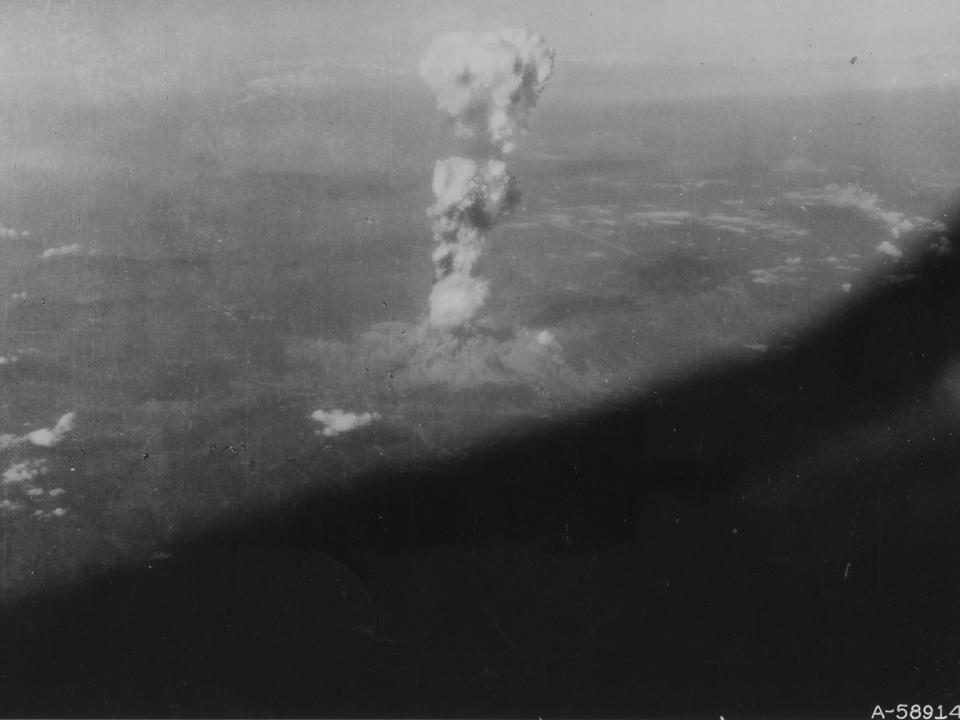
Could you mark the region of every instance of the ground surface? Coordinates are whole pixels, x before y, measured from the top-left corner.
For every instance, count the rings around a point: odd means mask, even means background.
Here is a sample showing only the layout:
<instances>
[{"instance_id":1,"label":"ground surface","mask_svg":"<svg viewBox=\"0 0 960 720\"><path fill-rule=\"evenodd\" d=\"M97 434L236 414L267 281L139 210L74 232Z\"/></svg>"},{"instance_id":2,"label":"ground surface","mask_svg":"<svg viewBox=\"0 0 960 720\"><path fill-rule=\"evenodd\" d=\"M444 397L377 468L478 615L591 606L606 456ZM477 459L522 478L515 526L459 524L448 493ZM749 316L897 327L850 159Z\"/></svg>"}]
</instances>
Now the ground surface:
<instances>
[{"instance_id":1,"label":"ground surface","mask_svg":"<svg viewBox=\"0 0 960 720\"><path fill-rule=\"evenodd\" d=\"M956 185L957 96L940 91L739 103L721 100L653 106L545 104L512 163L525 197L520 209L491 232L483 269L494 290L476 329L452 337L422 329L430 286L429 177L434 159L457 149L436 134L430 99L415 89L389 98L359 90L319 101L282 89L258 95L183 98L172 107L55 108L11 111L0 199L0 406L1 470L22 469L0 487L0 589L9 603L74 588L117 568L160 570L180 603L195 598L211 607L162 619L148 641L131 628L130 647L108 646L98 661L105 667L155 641L185 664L142 698L122 696L120 675L63 685L49 697L88 709L102 680L100 713L164 709L234 713L331 707L336 712L572 709L591 713L635 707L669 713L683 695L682 668L690 663L690 692L762 710L792 671L808 691L820 676L802 657L825 658L822 699L865 697L827 675L883 639L869 633L900 619L887 608L867 605L870 572L908 560L876 549L912 536L928 559L918 572L923 584L952 571L946 553L957 460L952 437L960 391L949 360L915 395L866 412L832 408L855 419L793 449L780 434L732 443L745 467L722 468L723 499L674 498L662 464L634 544L566 542L544 527L462 548L449 538L469 531L452 525L394 555L356 529L363 553L345 553L343 537L283 545L189 545L211 527L258 522L357 481L389 484L419 462L470 462L477 452L598 408L631 405L670 383L788 352L874 287L914 281L912 253L939 254L947 196ZM337 670L247 638L251 660L217 676L227 632L293 633L274 599L257 599L260 585L281 587L296 618L336 616L314 636L354 656ZM310 706L306 670L291 674L288 706L262 688L247 697L248 678L274 650L307 668L351 679L328 705ZM942 635L927 626L932 696L954 697L942 669L957 662L944 591L924 584L911 613L941 620ZM820 647L832 630L803 644L804 621L818 628L853 625L866 612L872 625L833 654ZM549 443L531 454L532 493L550 493L551 474L570 473ZM311 414L318 409L377 414L365 427L327 436ZM42 647L69 631L51 607L36 605L28 626ZM712 423L755 399L747 382L702 404ZM823 616L796 623L799 606L786 579L793 571L805 582L827 583L810 600ZM70 414L73 424L54 444L15 440ZM912 370L847 349L849 363L885 368L894 385ZM773 653L771 683L748 696L742 678L765 667L760 652ZM853 675L873 689L905 668L898 664ZM217 567L225 576L189 591L183 577ZM889 597L903 605L911 583L894 569ZM498 505L474 488L465 500L494 515ZM861 584L850 602L827 603L848 582ZM225 626L219 602L237 603L238 620ZM799 414L796 434L810 440L812 416ZM425 499L422 513L443 512L446 500ZM131 585L150 595L153 581L136 574ZM876 343L885 352L923 336ZM693 603L705 593L720 596L717 606ZM134 598L136 612L165 612ZM367 118L359 138L350 119ZM930 317L948 308L922 305Z\"/></svg>"}]
</instances>

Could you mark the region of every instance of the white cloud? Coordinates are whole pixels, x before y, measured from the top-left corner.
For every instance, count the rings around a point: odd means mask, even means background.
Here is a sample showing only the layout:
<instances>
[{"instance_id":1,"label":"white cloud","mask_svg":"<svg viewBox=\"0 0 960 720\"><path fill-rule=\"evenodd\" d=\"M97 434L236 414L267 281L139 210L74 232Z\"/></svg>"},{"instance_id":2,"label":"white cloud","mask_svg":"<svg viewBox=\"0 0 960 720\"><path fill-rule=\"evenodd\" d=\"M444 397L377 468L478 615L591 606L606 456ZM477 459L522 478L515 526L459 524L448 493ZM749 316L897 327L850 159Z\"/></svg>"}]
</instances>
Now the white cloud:
<instances>
[{"instance_id":1,"label":"white cloud","mask_svg":"<svg viewBox=\"0 0 960 720\"><path fill-rule=\"evenodd\" d=\"M781 265L770 268L749 270L749 273L752 277L753 283L767 285L792 284L797 284L796 274L804 269L797 263L792 263L788 259L787 264Z\"/></svg>"},{"instance_id":2,"label":"white cloud","mask_svg":"<svg viewBox=\"0 0 960 720\"><path fill-rule=\"evenodd\" d=\"M76 415L74 412L69 412L61 417L53 428L42 428L27 434L23 437L33 445L45 447L51 447L61 442L65 435L73 429Z\"/></svg>"},{"instance_id":3,"label":"white cloud","mask_svg":"<svg viewBox=\"0 0 960 720\"><path fill-rule=\"evenodd\" d=\"M769 219L756 211L747 211L740 215L726 215L714 213L696 219L701 223L718 230L743 234L750 232L761 234L775 240L789 242L809 235L809 230L798 228L790 224Z\"/></svg>"},{"instance_id":4,"label":"white cloud","mask_svg":"<svg viewBox=\"0 0 960 720\"><path fill-rule=\"evenodd\" d=\"M902 255L902 251L890 242L885 240L881 244L877 246L876 251L885 254L894 258L900 258Z\"/></svg>"},{"instance_id":5,"label":"white cloud","mask_svg":"<svg viewBox=\"0 0 960 720\"><path fill-rule=\"evenodd\" d=\"M556 341L554 335L548 330L541 330L536 336L537 342L541 345L546 346L553 345Z\"/></svg>"},{"instance_id":6,"label":"white cloud","mask_svg":"<svg viewBox=\"0 0 960 720\"><path fill-rule=\"evenodd\" d=\"M68 511L66 508L58 507L46 513L41 509L36 509L33 514L37 519L46 520L55 517L62 517L66 515Z\"/></svg>"},{"instance_id":7,"label":"white cloud","mask_svg":"<svg viewBox=\"0 0 960 720\"><path fill-rule=\"evenodd\" d=\"M763 269L750 270L750 274L754 283L767 285L772 284L778 284L782 278L774 271Z\"/></svg>"},{"instance_id":8,"label":"white cloud","mask_svg":"<svg viewBox=\"0 0 960 720\"><path fill-rule=\"evenodd\" d=\"M525 116L536 104L539 95L553 71L553 53L540 35L521 28L505 28L495 32L477 33L450 33L434 38L419 62L419 75L436 92L438 109L446 112L455 120L457 133L464 138L483 138L494 148L503 153L510 153L525 127Z\"/></svg>"},{"instance_id":9,"label":"white cloud","mask_svg":"<svg viewBox=\"0 0 960 720\"><path fill-rule=\"evenodd\" d=\"M61 442L64 438L73 428L75 423L76 413L69 412L61 416L53 428L42 428L32 431L21 436L10 434L0 434L0 450L4 450L28 443L42 447L52 447Z\"/></svg>"},{"instance_id":10,"label":"white cloud","mask_svg":"<svg viewBox=\"0 0 960 720\"><path fill-rule=\"evenodd\" d=\"M47 248L39 257L42 259L47 259L64 256L81 254L83 251L83 246L75 242L74 244L63 246L56 248Z\"/></svg>"},{"instance_id":11,"label":"white cloud","mask_svg":"<svg viewBox=\"0 0 960 720\"><path fill-rule=\"evenodd\" d=\"M0 238L16 238L21 234L14 229L6 227L0 225Z\"/></svg>"},{"instance_id":12,"label":"white cloud","mask_svg":"<svg viewBox=\"0 0 960 720\"><path fill-rule=\"evenodd\" d=\"M634 224L644 226L652 224L663 225L680 225L691 220L693 217L691 213L687 211L650 210L648 211L640 211L632 213L626 216L625 220Z\"/></svg>"},{"instance_id":13,"label":"white cloud","mask_svg":"<svg viewBox=\"0 0 960 720\"><path fill-rule=\"evenodd\" d=\"M685 210L670 210L650 209L631 213L625 216L625 221L644 227L653 225L662 226L677 226L692 222L696 222L716 230L744 235L751 232L763 234L773 239L787 242L809 235L809 231L783 222L772 220L757 211L748 210L736 215L728 215L717 213L699 216Z\"/></svg>"},{"instance_id":14,"label":"white cloud","mask_svg":"<svg viewBox=\"0 0 960 720\"><path fill-rule=\"evenodd\" d=\"M903 213L882 208L879 196L863 189L855 184L842 185L831 183L822 188L785 193L785 200L802 205L823 205L835 207L855 209L871 220L885 227L895 239L906 233L913 231L920 225L928 225L931 221L920 217L908 217Z\"/></svg>"},{"instance_id":15,"label":"white cloud","mask_svg":"<svg viewBox=\"0 0 960 720\"><path fill-rule=\"evenodd\" d=\"M360 428L380 419L380 414L368 412L360 414L345 412L339 409L327 411L321 409L316 411L311 415L312 419L325 425L322 431L323 436L331 437Z\"/></svg>"},{"instance_id":16,"label":"white cloud","mask_svg":"<svg viewBox=\"0 0 960 720\"><path fill-rule=\"evenodd\" d=\"M3 474L0 484L5 485L15 484L33 481L38 476L47 472L45 460L26 460L25 461L17 462L10 466Z\"/></svg>"}]
</instances>

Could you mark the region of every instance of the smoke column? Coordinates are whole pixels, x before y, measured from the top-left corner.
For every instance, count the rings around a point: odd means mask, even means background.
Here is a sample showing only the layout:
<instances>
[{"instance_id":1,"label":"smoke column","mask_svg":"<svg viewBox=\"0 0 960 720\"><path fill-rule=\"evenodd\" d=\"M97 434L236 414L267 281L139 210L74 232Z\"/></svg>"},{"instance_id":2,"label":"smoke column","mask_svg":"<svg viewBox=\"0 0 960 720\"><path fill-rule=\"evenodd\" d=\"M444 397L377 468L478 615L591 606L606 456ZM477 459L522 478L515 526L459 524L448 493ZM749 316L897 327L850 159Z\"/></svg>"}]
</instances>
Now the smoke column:
<instances>
[{"instance_id":1,"label":"smoke column","mask_svg":"<svg viewBox=\"0 0 960 720\"><path fill-rule=\"evenodd\" d=\"M430 326L455 327L469 322L483 306L489 293L489 282L479 276L479 260L485 244L485 231L516 203L520 196L501 156L511 153L525 128L525 116L533 108L553 70L553 52L539 34L525 29L509 28L487 33L452 33L438 37L428 47L419 64L420 77L435 91L438 108L452 117L456 134L480 145L476 158L452 157L436 162L432 186L437 201L428 210L437 247L432 256L437 276L430 298Z\"/></svg>"}]
</instances>

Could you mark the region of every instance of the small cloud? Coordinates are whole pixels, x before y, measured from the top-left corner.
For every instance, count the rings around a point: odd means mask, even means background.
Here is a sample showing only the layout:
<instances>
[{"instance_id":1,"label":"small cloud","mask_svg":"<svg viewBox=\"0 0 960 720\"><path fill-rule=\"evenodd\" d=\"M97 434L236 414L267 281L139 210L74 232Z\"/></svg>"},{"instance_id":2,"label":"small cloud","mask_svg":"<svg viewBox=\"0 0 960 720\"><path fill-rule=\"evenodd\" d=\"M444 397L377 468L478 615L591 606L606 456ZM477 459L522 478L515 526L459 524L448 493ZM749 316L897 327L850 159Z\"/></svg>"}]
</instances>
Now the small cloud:
<instances>
[{"instance_id":1,"label":"small cloud","mask_svg":"<svg viewBox=\"0 0 960 720\"><path fill-rule=\"evenodd\" d=\"M27 460L15 463L8 468L3 474L0 484L5 485L14 484L33 481L38 476L47 472L45 460Z\"/></svg>"},{"instance_id":2,"label":"small cloud","mask_svg":"<svg viewBox=\"0 0 960 720\"><path fill-rule=\"evenodd\" d=\"M48 495L51 497L57 497L65 493L65 490L62 488L54 488L49 491Z\"/></svg>"},{"instance_id":3,"label":"small cloud","mask_svg":"<svg viewBox=\"0 0 960 720\"><path fill-rule=\"evenodd\" d=\"M879 245L877 246L876 251L885 254L894 258L900 258L903 252L889 241L884 241Z\"/></svg>"},{"instance_id":4,"label":"small cloud","mask_svg":"<svg viewBox=\"0 0 960 720\"><path fill-rule=\"evenodd\" d=\"M68 511L66 508L58 507L47 513L40 509L35 510L33 514L36 518L43 520L47 520L53 517L62 517L66 515Z\"/></svg>"},{"instance_id":5,"label":"small cloud","mask_svg":"<svg viewBox=\"0 0 960 720\"><path fill-rule=\"evenodd\" d=\"M752 233L773 240L781 242L791 242L809 235L809 230L799 228L791 224L770 219L765 216L762 211L747 210L737 215L727 215L716 212L694 218L697 222L714 230L742 235Z\"/></svg>"},{"instance_id":6,"label":"small cloud","mask_svg":"<svg viewBox=\"0 0 960 720\"><path fill-rule=\"evenodd\" d=\"M779 283L781 279L777 273L766 269L755 269L748 272L752 276L752 281L757 284L770 285Z\"/></svg>"},{"instance_id":7,"label":"small cloud","mask_svg":"<svg viewBox=\"0 0 960 720\"><path fill-rule=\"evenodd\" d=\"M3 499L5 500L0 501L0 510L2 510L10 512L14 512L22 509L22 505L8 499Z\"/></svg>"},{"instance_id":8,"label":"small cloud","mask_svg":"<svg viewBox=\"0 0 960 720\"><path fill-rule=\"evenodd\" d=\"M624 218L627 222L643 226L655 224L656 225L680 225L693 219L693 215L687 211L656 210L640 211L629 214Z\"/></svg>"},{"instance_id":9,"label":"small cloud","mask_svg":"<svg viewBox=\"0 0 960 720\"><path fill-rule=\"evenodd\" d=\"M14 293L11 295L11 299L16 300L26 299L27 295L26 291L20 291L22 292Z\"/></svg>"},{"instance_id":10,"label":"small cloud","mask_svg":"<svg viewBox=\"0 0 960 720\"><path fill-rule=\"evenodd\" d=\"M0 365L4 365L16 363L19 358L14 355L6 356L0 355Z\"/></svg>"},{"instance_id":11,"label":"small cloud","mask_svg":"<svg viewBox=\"0 0 960 720\"><path fill-rule=\"evenodd\" d=\"M65 435L73 429L76 414L70 411L61 417L53 428L42 428L25 435L24 439L34 445L45 447L51 447L61 442Z\"/></svg>"},{"instance_id":12,"label":"small cloud","mask_svg":"<svg viewBox=\"0 0 960 720\"><path fill-rule=\"evenodd\" d=\"M41 488L37 487L34 487L27 490L25 494L31 497L37 497L43 495L45 491Z\"/></svg>"},{"instance_id":13,"label":"small cloud","mask_svg":"<svg viewBox=\"0 0 960 720\"><path fill-rule=\"evenodd\" d=\"M844 293L848 293L851 292L852 288L852 284L850 283L842 283L841 288Z\"/></svg>"},{"instance_id":14,"label":"small cloud","mask_svg":"<svg viewBox=\"0 0 960 720\"><path fill-rule=\"evenodd\" d=\"M540 345L547 346L555 344L556 342L554 335L550 331L546 330L543 330L538 333L536 337L537 341Z\"/></svg>"},{"instance_id":15,"label":"small cloud","mask_svg":"<svg viewBox=\"0 0 960 720\"><path fill-rule=\"evenodd\" d=\"M83 246L75 242L74 244L63 246L56 248L47 248L39 257L42 259L48 259L57 257L82 254L83 250Z\"/></svg>"},{"instance_id":16,"label":"small cloud","mask_svg":"<svg viewBox=\"0 0 960 720\"><path fill-rule=\"evenodd\" d=\"M0 238L17 238L20 234L14 229L6 227L0 225Z\"/></svg>"},{"instance_id":17,"label":"small cloud","mask_svg":"<svg viewBox=\"0 0 960 720\"><path fill-rule=\"evenodd\" d=\"M66 434L73 429L76 413L70 412L62 416L52 428L43 428L33 431L21 436L7 433L0 435L0 451L19 446L28 443L42 447L51 447L62 441Z\"/></svg>"},{"instance_id":18,"label":"small cloud","mask_svg":"<svg viewBox=\"0 0 960 720\"><path fill-rule=\"evenodd\" d=\"M331 437L360 428L380 419L380 414L369 412L358 414L335 409L330 411L321 410L316 411L311 415L312 419L325 425L322 431L323 436Z\"/></svg>"}]
</instances>

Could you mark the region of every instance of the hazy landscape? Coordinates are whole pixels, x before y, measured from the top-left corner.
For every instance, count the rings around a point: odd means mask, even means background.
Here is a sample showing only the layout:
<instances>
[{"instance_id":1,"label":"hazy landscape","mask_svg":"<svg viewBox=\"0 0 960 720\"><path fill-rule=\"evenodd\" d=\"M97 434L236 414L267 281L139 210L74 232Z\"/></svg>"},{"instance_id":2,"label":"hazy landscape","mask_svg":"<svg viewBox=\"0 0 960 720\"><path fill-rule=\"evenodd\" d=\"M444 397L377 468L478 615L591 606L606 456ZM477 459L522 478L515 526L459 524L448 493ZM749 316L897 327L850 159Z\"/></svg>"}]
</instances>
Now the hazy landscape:
<instances>
[{"instance_id":1,"label":"hazy landscape","mask_svg":"<svg viewBox=\"0 0 960 720\"><path fill-rule=\"evenodd\" d=\"M304 57L218 57L215 42L208 51L208 75L152 88L164 65L128 75L110 59L73 65L76 77L53 73L0 98L0 588L4 601L60 588L114 567L168 563L172 545L220 523L288 506L322 486L349 486L354 477L393 473L422 461L461 458L508 437L592 410L626 405L667 381L791 349L797 337L845 308L881 276L894 278L911 254L937 252L960 171L960 86L951 82L847 83L870 59L836 58L827 86L806 87L796 66L775 91L775 67L753 86L734 65L674 62L632 72L620 63L567 57L559 44L555 72L509 162L521 193L519 203L491 228L481 267L491 293L473 324L450 331L426 323L433 276L429 218L434 162L463 149L412 64L390 66ZM947 409L960 405L960 367L940 381L931 432L945 432ZM95 27L77 54L95 59L104 42Z\"/></svg>"},{"instance_id":2,"label":"hazy landscape","mask_svg":"<svg viewBox=\"0 0 960 720\"><path fill-rule=\"evenodd\" d=\"M73 577L78 568L163 552L164 541L248 506L294 497L315 483L343 483L361 469L394 468L423 455L453 454L537 419L618 401L669 375L772 349L858 291L866 276L910 251L914 235L938 228L959 168L957 89L895 90L780 98L588 103L547 92L513 165L521 183L522 205L494 231L483 267L495 290L474 332L438 348L417 349L432 279L427 208L431 163L451 144L427 91L410 78L364 79L345 89L314 88L302 68L234 68L228 87L147 103L122 98L100 103L39 102L5 107L2 200L2 431L14 435L53 425L66 413L76 413L75 424L56 447L21 446L3 451L6 465L36 460L43 466L30 481L5 483L3 590L14 595L50 578ZM378 414L376 422L340 437L323 436L311 413L319 409ZM286 470L309 456L310 469Z\"/></svg>"}]
</instances>

